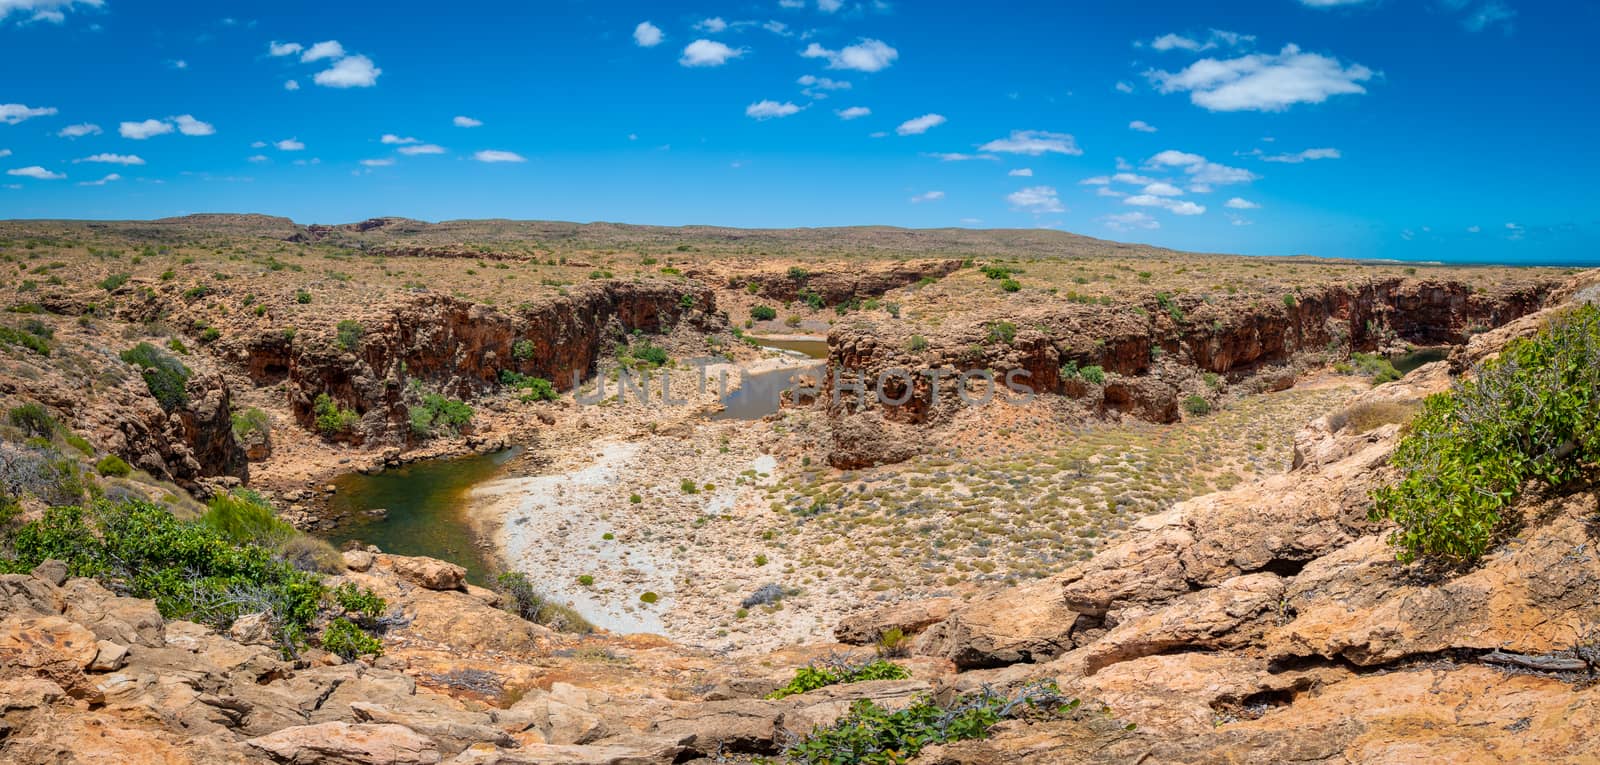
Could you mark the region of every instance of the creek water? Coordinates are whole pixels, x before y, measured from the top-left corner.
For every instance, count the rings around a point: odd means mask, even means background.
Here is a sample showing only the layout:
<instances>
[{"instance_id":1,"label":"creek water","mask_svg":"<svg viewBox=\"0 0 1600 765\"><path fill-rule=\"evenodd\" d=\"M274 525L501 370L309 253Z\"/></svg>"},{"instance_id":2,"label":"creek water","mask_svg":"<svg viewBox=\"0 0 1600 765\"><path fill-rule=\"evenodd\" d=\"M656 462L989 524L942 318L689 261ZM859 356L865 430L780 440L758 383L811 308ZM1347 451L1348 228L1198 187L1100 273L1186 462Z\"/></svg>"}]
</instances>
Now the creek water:
<instances>
[{"instance_id":1,"label":"creek water","mask_svg":"<svg viewBox=\"0 0 1600 765\"><path fill-rule=\"evenodd\" d=\"M1394 355L1388 358L1398 372L1404 375L1426 364L1447 359L1453 350L1450 346L1416 348L1407 353Z\"/></svg>"},{"instance_id":2,"label":"creek water","mask_svg":"<svg viewBox=\"0 0 1600 765\"><path fill-rule=\"evenodd\" d=\"M818 369L829 352L824 338L766 338L751 336L752 340L762 347L778 350L817 361L801 367L791 367L745 375L737 389L729 392L721 401L725 409L712 415L711 420L756 420L779 410L780 394L792 384L796 375Z\"/></svg>"},{"instance_id":3,"label":"creek water","mask_svg":"<svg viewBox=\"0 0 1600 765\"><path fill-rule=\"evenodd\" d=\"M353 473L333 480L338 491L329 499L329 511L345 521L326 537L336 546L353 539L379 546L386 553L432 557L462 565L472 583L486 585L495 572L494 556L476 544L471 525L466 516L467 491L499 474L500 468L520 451L519 447L490 454L416 462L372 475ZM366 511L376 508L388 510L384 516L369 515Z\"/></svg>"}]
</instances>

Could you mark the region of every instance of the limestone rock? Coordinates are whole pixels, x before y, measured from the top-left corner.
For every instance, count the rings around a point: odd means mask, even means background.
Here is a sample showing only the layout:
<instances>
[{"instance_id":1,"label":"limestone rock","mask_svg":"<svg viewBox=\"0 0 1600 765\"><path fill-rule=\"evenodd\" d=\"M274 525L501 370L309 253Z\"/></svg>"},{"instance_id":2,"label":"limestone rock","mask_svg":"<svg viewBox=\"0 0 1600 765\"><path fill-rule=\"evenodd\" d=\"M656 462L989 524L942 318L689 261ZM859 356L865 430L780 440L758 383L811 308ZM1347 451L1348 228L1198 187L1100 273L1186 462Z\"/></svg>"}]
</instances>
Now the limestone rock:
<instances>
[{"instance_id":1,"label":"limestone rock","mask_svg":"<svg viewBox=\"0 0 1600 765\"><path fill-rule=\"evenodd\" d=\"M422 587L432 590L463 590L465 583L465 569L459 565L431 558L389 555L385 557L385 563L404 579Z\"/></svg>"},{"instance_id":2,"label":"limestone rock","mask_svg":"<svg viewBox=\"0 0 1600 765\"><path fill-rule=\"evenodd\" d=\"M270 756L278 762L293 765L432 765L441 761L441 755L431 740L403 726L391 724L351 724L340 721L286 728L264 736L250 739L246 743Z\"/></svg>"}]
</instances>

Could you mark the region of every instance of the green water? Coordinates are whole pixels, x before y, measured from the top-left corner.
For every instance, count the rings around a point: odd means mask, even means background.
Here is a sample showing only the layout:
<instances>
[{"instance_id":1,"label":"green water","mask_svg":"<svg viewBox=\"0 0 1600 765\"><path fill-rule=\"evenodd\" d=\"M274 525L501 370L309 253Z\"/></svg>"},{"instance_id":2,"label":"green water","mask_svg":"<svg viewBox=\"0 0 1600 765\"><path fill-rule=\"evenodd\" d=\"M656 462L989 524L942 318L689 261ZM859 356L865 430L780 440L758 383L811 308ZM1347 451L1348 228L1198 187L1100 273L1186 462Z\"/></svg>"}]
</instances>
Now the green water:
<instances>
[{"instance_id":1,"label":"green water","mask_svg":"<svg viewBox=\"0 0 1600 765\"><path fill-rule=\"evenodd\" d=\"M751 339L763 347L796 352L815 359L826 359L828 354L827 340L823 338L811 339L782 339L761 337L752 335Z\"/></svg>"},{"instance_id":2,"label":"green water","mask_svg":"<svg viewBox=\"0 0 1600 765\"><path fill-rule=\"evenodd\" d=\"M469 581L484 585L495 569L491 556L474 544L474 536L465 513L466 492L473 486L497 476L501 467L521 450L515 448L491 454L417 462L374 475L350 474L332 481L337 490L328 503L331 516L342 519L341 525L327 536L336 547L351 539L376 545L387 553L433 557L466 567ZM388 509L386 517L378 518L364 514L372 508Z\"/></svg>"},{"instance_id":3,"label":"green water","mask_svg":"<svg viewBox=\"0 0 1600 765\"><path fill-rule=\"evenodd\" d=\"M1391 356L1389 360L1401 374L1406 374L1428 363L1445 360L1450 356L1452 348L1447 346L1431 347L1417 348L1408 353Z\"/></svg>"}]
</instances>

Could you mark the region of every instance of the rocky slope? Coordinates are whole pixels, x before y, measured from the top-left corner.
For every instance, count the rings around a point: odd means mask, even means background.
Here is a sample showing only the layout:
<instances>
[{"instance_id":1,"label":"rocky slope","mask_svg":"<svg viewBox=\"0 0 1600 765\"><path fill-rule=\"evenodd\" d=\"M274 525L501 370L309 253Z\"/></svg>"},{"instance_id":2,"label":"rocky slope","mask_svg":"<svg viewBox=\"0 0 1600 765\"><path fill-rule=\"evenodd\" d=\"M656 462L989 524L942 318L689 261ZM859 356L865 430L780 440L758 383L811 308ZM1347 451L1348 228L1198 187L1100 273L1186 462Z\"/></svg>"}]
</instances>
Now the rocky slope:
<instances>
[{"instance_id":1,"label":"rocky slope","mask_svg":"<svg viewBox=\"0 0 1600 765\"><path fill-rule=\"evenodd\" d=\"M890 444L919 441L919 428L944 423L962 406L960 375L987 372L1001 385L1011 380L1041 393L1065 395L1080 402L1090 417L1131 416L1154 422L1173 422L1180 418L1180 402L1190 395L1215 400L1226 385L1246 390L1278 390L1293 383L1296 363L1315 353L1341 358L1352 351L1384 351L1403 344L1461 344L1473 335L1538 310L1557 283L1532 279L1485 293L1460 282L1387 279L1305 289L1269 300L1266 296L1159 296L1140 306L1057 304L1044 310L975 319L939 329L861 321L834 326L829 336L828 379L862 380L866 395L827 395L819 399L836 425L831 463L844 469L895 461L914 452ZM1097 365L1106 373L1104 382L1061 373L1064 365L1073 370ZM880 451L859 446L871 433L891 433ZM970 383L973 398L984 395L983 380Z\"/></svg>"}]
</instances>

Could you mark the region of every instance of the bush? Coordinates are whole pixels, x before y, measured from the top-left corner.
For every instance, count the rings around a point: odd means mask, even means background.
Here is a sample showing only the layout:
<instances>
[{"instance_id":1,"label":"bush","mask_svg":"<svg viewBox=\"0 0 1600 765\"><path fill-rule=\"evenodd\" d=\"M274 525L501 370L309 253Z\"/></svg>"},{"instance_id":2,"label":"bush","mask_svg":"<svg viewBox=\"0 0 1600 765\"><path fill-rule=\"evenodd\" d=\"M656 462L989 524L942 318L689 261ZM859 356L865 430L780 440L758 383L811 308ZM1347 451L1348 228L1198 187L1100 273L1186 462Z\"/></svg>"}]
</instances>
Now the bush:
<instances>
[{"instance_id":1,"label":"bush","mask_svg":"<svg viewBox=\"0 0 1600 765\"><path fill-rule=\"evenodd\" d=\"M532 359L536 350L533 341L526 339L522 339L513 343L512 350L512 358L518 361L527 361Z\"/></svg>"},{"instance_id":2,"label":"bush","mask_svg":"<svg viewBox=\"0 0 1600 765\"><path fill-rule=\"evenodd\" d=\"M409 413L413 431L420 436L428 436L439 430L454 434L471 423L474 413L472 407L457 399L449 398L433 393L424 394L421 404L409 408Z\"/></svg>"},{"instance_id":3,"label":"bush","mask_svg":"<svg viewBox=\"0 0 1600 765\"><path fill-rule=\"evenodd\" d=\"M380 640L368 634L347 618L337 617L331 621L322 634L320 642L322 648L349 661L364 655L382 655L383 648Z\"/></svg>"},{"instance_id":4,"label":"bush","mask_svg":"<svg viewBox=\"0 0 1600 765\"><path fill-rule=\"evenodd\" d=\"M292 526L278 518L270 504L256 492L246 489L239 489L212 498L207 504L207 511L200 517L200 522L223 538L234 544L251 544L277 550L298 533Z\"/></svg>"},{"instance_id":5,"label":"bush","mask_svg":"<svg viewBox=\"0 0 1600 765\"><path fill-rule=\"evenodd\" d=\"M500 379L503 384L526 391L519 397L523 402L546 401L553 401L559 399L559 394L549 380L539 377L526 376L511 370L501 370Z\"/></svg>"},{"instance_id":6,"label":"bush","mask_svg":"<svg viewBox=\"0 0 1600 765\"><path fill-rule=\"evenodd\" d=\"M764 305L758 305L751 308L750 315L753 320L764 321L775 319L777 315L776 309L772 307Z\"/></svg>"},{"instance_id":7,"label":"bush","mask_svg":"<svg viewBox=\"0 0 1600 765\"><path fill-rule=\"evenodd\" d=\"M101 288L108 292L114 291L125 284L132 276L126 273L116 273L108 276L98 284Z\"/></svg>"},{"instance_id":8,"label":"bush","mask_svg":"<svg viewBox=\"0 0 1600 765\"><path fill-rule=\"evenodd\" d=\"M1356 404L1329 417L1329 428L1335 432L1344 431L1359 434L1367 433L1386 424L1404 424L1412 421L1420 406L1420 401L1375 401Z\"/></svg>"},{"instance_id":9,"label":"bush","mask_svg":"<svg viewBox=\"0 0 1600 765\"><path fill-rule=\"evenodd\" d=\"M278 633L281 649L289 656L303 643L324 591L319 579L275 558L266 547L235 544L204 523L179 521L159 505L137 500L115 502L100 500L86 507L68 506L49 508L40 519L24 525L10 534L9 547L14 557L1 561L8 569L27 571L50 557L66 562L71 575L95 577L115 592L153 600L164 618L196 621L225 630L238 616L267 611Z\"/></svg>"},{"instance_id":10,"label":"bush","mask_svg":"<svg viewBox=\"0 0 1600 765\"><path fill-rule=\"evenodd\" d=\"M1371 384L1376 385L1401 379L1404 375L1399 372L1387 358L1376 354L1351 353L1351 361L1355 370L1361 374L1369 377Z\"/></svg>"},{"instance_id":11,"label":"bush","mask_svg":"<svg viewBox=\"0 0 1600 765\"><path fill-rule=\"evenodd\" d=\"M141 342L135 347L123 352L119 357L125 362L140 368L147 388L165 411L170 411L188 404L186 385L191 374L190 370L175 358L148 342Z\"/></svg>"},{"instance_id":12,"label":"bush","mask_svg":"<svg viewBox=\"0 0 1600 765\"><path fill-rule=\"evenodd\" d=\"M296 302L299 304L308 304L312 302L312 296L307 290L297 290L295 296Z\"/></svg>"},{"instance_id":13,"label":"bush","mask_svg":"<svg viewBox=\"0 0 1600 765\"><path fill-rule=\"evenodd\" d=\"M115 455L107 455L96 463L96 470L101 476L116 477L125 477L131 473L131 467L122 459Z\"/></svg>"},{"instance_id":14,"label":"bush","mask_svg":"<svg viewBox=\"0 0 1600 765\"><path fill-rule=\"evenodd\" d=\"M1170 294L1163 292L1157 294L1156 299L1160 309L1166 312L1174 323L1182 324L1185 320L1185 313Z\"/></svg>"},{"instance_id":15,"label":"bush","mask_svg":"<svg viewBox=\"0 0 1600 765\"><path fill-rule=\"evenodd\" d=\"M987 265L980 268L981 273L989 279L994 280L1003 280L1008 278L1015 273L1012 269L997 265Z\"/></svg>"},{"instance_id":16,"label":"bush","mask_svg":"<svg viewBox=\"0 0 1600 765\"><path fill-rule=\"evenodd\" d=\"M640 595L639 599L642 603L649 604L653 604L659 601L659 595L652 591L646 591Z\"/></svg>"},{"instance_id":17,"label":"bush","mask_svg":"<svg viewBox=\"0 0 1600 765\"><path fill-rule=\"evenodd\" d=\"M988 326L988 332L985 343L1004 342L1008 344L1014 340L1017 330L1015 324L1006 321L991 322Z\"/></svg>"},{"instance_id":18,"label":"bush","mask_svg":"<svg viewBox=\"0 0 1600 765\"><path fill-rule=\"evenodd\" d=\"M317 428L326 436L330 437L353 429L360 419L360 415L353 410L344 408L332 400L325 392L318 395L314 401L313 412Z\"/></svg>"},{"instance_id":19,"label":"bush","mask_svg":"<svg viewBox=\"0 0 1600 765\"><path fill-rule=\"evenodd\" d=\"M1002 290L1006 292L1018 292L1021 288L1021 283L1015 280L1007 278L1001 281L1000 285Z\"/></svg>"},{"instance_id":20,"label":"bush","mask_svg":"<svg viewBox=\"0 0 1600 765\"><path fill-rule=\"evenodd\" d=\"M1199 416L1211 413L1212 407L1209 401L1203 397L1198 395L1191 395L1184 400L1184 409L1189 415Z\"/></svg>"},{"instance_id":21,"label":"bush","mask_svg":"<svg viewBox=\"0 0 1600 765\"><path fill-rule=\"evenodd\" d=\"M252 407L241 412L234 412L231 418L232 430L235 436L242 440L257 433L270 433L270 424L268 416L262 409Z\"/></svg>"},{"instance_id":22,"label":"bush","mask_svg":"<svg viewBox=\"0 0 1600 765\"><path fill-rule=\"evenodd\" d=\"M1061 697L1052 684L1039 684L1026 687L1012 699L986 688L978 693L957 697L944 707L929 696L919 697L904 709L892 712L867 699L856 700L849 712L831 725L817 728L784 753L796 761L810 765L832 765L839 763L874 765L897 765L911 761L927 746L955 741L986 738L995 724L1036 709L1056 713L1076 708L1077 704Z\"/></svg>"},{"instance_id":23,"label":"bush","mask_svg":"<svg viewBox=\"0 0 1600 765\"><path fill-rule=\"evenodd\" d=\"M881 659L858 664L853 664L845 660L824 659L810 665L797 669L795 676L788 684L768 694L768 699L780 699L790 695L801 694L831 685L876 680L896 680L910 678L910 673L900 665Z\"/></svg>"},{"instance_id":24,"label":"bush","mask_svg":"<svg viewBox=\"0 0 1600 765\"><path fill-rule=\"evenodd\" d=\"M629 354L642 366L658 367L666 365L670 359L665 349L645 341L629 349Z\"/></svg>"},{"instance_id":25,"label":"bush","mask_svg":"<svg viewBox=\"0 0 1600 765\"><path fill-rule=\"evenodd\" d=\"M496 588L504 598L504 609L528 621L546 626L559 631L581 633L592 632L594 628L572 609L550 602L535 589L525 574L518 572L506 572L496 578Z\"/></svg>"},{"instance_id":26,"label":"bush","mask_svg":"<svg viewBox=\"0 0 1600 765\"><path fill-rule=\"evenodd\" d=\"M336 325L336 343L340 349L348 351L354 350L358 347L364 332L364 325L352 320L343 320Z\"/></svg>"},{"instance_id":27,"label":"bush","mask_svg":"<svg viewBox=\"0 0 1600 765\"><path fill-rule=\"evenodd\" d=\"M1458 380L1448 392L1429 396L1390 460L1402 479L1373 493L1372 518L1393 520L1399 527L1389 536L1403 562L1425 557L1464 563L1478 558L1505 528L1504 512L1528 485L1557 487L1579 478L1600 458L1600 308L1587 304L1551 322L1534 337L1509 344L1497 358L1481 365L1475 380Z\"/></svg>"},{"instance_id":28,"label":"bush","mask_svg":"<svg viewBox=\"0 0 1600 765\"><path fill-rule=\"evenodd\" d=\"M925 350L929 347L930 343L924 336L918 335L913 335L908 339L906 347L909 352L920 352Z\"/></svg>"},{"instance_id":29,"label":"bush","mask_svg":"<svg viewBox=\"0 0 1600 765\"><path fill-rule=\"evenodd\" d=\"M1105 382L1105 373L1102 367L1098 365L1083 366L1079 371L1079 373L1083 379L1092 384L1099 385Z\"/></svg>"},{"instance_id":30,"label":"bush","mask_svg":"<svg viewBox=\"0 0 1600 765\"><path fill-rule=\"evenodd\" d=\"M49 356L51 351L48 341L44 338L37 335L6 326L0 326L0 343L24 347L43 356Z\"/></svg>"},{"instance_id":31,"label":"bush","mask_svg":"<svg viewBox=\"0 0 1600 765\"><path fill-rule=\"evenodd\" d=\"M341 611L365 629L374 629L388 608L387 601L368 588L363 588L347 581L332 592L334 602Z\"/></svg>"},{"instance_id":32,"label":"bush","mask_svg":"<svg viewBox=\"0 0 1600 765\"><path fill-rule=\"evenodd\" d=\"M44 438L51 438L58 426L54 419L42 405L30 402L10 409L7 413L7 421L12 425L20 429L29 436Z\"/></svg>"}]
</instances>

